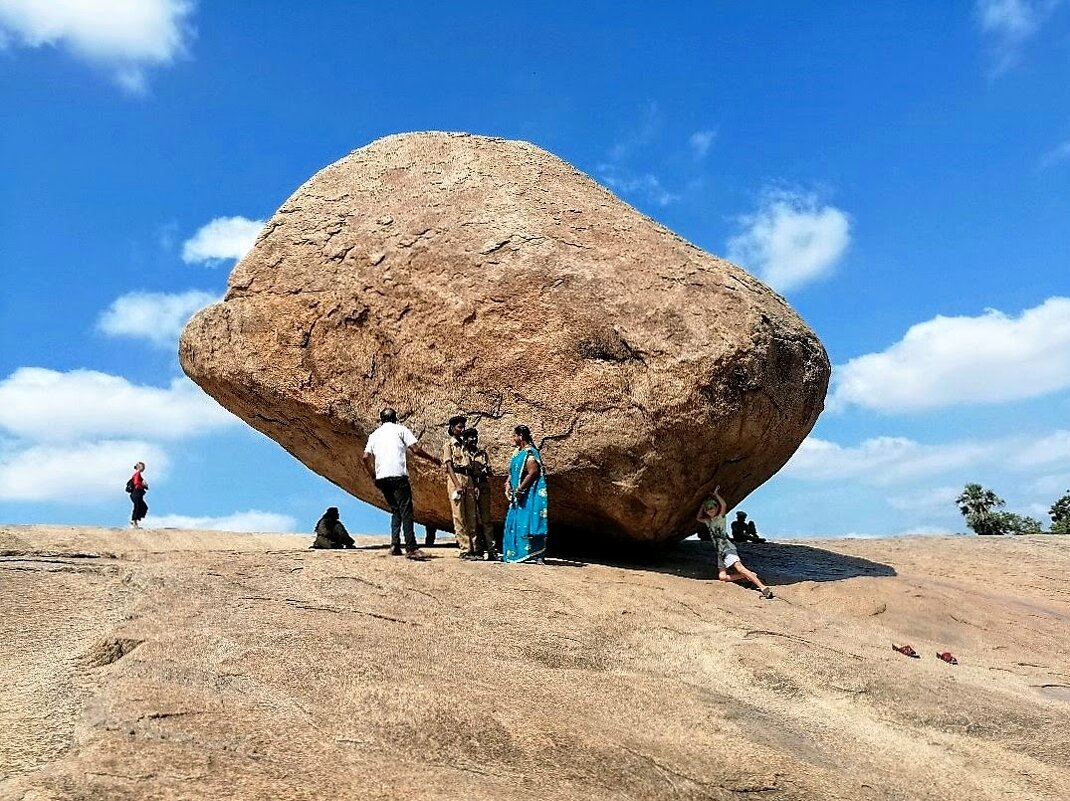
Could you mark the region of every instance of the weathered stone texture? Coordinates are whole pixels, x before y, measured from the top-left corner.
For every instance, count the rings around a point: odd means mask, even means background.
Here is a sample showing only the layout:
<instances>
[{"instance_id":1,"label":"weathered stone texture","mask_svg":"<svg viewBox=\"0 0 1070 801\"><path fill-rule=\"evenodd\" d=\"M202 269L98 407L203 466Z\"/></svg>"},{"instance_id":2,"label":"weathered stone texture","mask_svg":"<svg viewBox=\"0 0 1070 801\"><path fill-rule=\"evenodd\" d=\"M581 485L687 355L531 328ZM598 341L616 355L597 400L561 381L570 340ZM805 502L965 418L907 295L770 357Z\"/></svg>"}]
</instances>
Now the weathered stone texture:
<instances>
[{"instance_id":1,"label":"weathered stone texture","mask_svg":"<svg viewBox=\"0 0 1070 801\"><path fill-rule=\"evenodd\" d=\"M629 206L563 161L528 143L459 134L420 133L386 137L354 152L310 178L270 219L254 248L233 270L226 298L196 315L183 334L179 353L184 370L220 403L278 442L307 466L367 502L384 504L359 460L380 408L391 404L433 452L441 445L446 419L461 411L475 419L499 473L507 466L512 426L526 422L543 445L551 496L551 538L565 545L605 538L657 543L685 534L700 500L719 482L728 501L736 503L779 469L809 432L822 408L831 367L820 341L783 299L746 272L690 244ZM417 460L411 467L417 520L446 527L450 511L441 473ZM504 499L495 491L495 517L504 518Z\"/></svg>"}]
</instances>

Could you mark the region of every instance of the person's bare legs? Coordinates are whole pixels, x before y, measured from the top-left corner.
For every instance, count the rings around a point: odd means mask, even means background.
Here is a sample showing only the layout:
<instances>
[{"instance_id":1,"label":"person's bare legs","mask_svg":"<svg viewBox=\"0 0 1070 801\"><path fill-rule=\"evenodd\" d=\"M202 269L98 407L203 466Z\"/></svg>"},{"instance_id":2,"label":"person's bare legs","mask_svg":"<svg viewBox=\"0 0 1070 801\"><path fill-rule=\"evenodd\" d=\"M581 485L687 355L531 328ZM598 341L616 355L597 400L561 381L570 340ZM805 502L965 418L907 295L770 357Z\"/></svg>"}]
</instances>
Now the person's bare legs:
<instances>
[{"instance_id":1,"label":"person's bare legs","mask_svg":"<svg viewBox=\"0 0 1070 801\"><path fill-rule=\"evenodd\" d=\"M745 567L741 561L736 561L732 567L742 575L742 577L751 582L756 586L759 591L764 591L767 587L754 572Z\"/></svg>"},{"instance_id":2,"label":"person's bare legs","mask_svg":"<svg viewBox=\"0 0 1070 801\"><path fill-rule=\"evenodd\" d=\"M756 574L745 567L740 561L736 561L730 568L719 570L718 580L728 582L743 582L748 581L752 583L765 598L772 598L774 593L760 580ZM734 574L730 574L727 570L733 570L738 571Z\"/></svg>"}]
</instances>

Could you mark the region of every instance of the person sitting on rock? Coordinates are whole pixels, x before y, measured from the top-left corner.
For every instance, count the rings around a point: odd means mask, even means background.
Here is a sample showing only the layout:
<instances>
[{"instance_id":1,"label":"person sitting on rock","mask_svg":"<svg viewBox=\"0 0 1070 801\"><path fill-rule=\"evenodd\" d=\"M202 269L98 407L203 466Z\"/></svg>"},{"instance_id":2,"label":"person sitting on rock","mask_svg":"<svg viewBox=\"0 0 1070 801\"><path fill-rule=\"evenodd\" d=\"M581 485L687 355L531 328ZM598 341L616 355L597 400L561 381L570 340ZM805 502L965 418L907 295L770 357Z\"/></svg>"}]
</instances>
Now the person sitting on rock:
<instances>
[{"instance_id":1,"label":"person sitting on rock","mask_svg":"<svg viewBox=\"0 0 1070 801\"><path fill-rule=\"evenodd\" d=\"M316 539L310 547L314 549L332 549L353 548L356 544L339 518L339 511L337 507L328 507L315 526Z\"/></svg>"},{"instance_id":2,"label":"person sitting on rock","mask_svg":"<svg viewBox=\"0 0 1070 801\"><path fill-rule=\"evenodd\" d=\"M726 532L725 517L728 507L716 487L712 498L705 501L699 509L696 519L707 526L717 553L718 577L720 581L729 582L750 581L759 591L764 598L770 599L774 597L771 589L762 582L755 572L748 570L740 559L737 551Z\"/></svg>"},{"instance_id":3,"label":"person sitting on rock","mask_svg":"<svg viewBox=\"0 0 1070 801\"><path fill-rule=\"evenodd\" d=\"M736 518L731 524L731 539L735 542L749 542L763 543L767 540L757 535L756 526L753 520L747 520L747 513L743 511L736 511Z\"/></svg>"}]
</instances>

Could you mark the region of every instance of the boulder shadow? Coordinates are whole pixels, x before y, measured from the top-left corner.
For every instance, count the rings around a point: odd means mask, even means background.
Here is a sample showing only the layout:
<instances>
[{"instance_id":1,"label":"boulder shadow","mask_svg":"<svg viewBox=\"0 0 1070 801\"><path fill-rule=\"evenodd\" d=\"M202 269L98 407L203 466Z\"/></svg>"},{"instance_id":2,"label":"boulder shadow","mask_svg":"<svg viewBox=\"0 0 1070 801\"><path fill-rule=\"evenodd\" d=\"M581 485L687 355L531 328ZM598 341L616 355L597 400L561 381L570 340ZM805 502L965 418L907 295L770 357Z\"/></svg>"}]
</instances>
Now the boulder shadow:
<instances>
[{"instance_id":1,"label":"boulder shadow","mask_svg":"<svg viewBox=\"0 0 1070 801\"><path fill-rule=\"evenodd\" d=\"M890 577L898 574L890 565L809 545L786 542L767 542L763 543L740 543L736 545L742 562L761 577L766 583L775 586L809 581L827 582L859 577ZM693 540L679 542L675 547L648 561L617 561L594 559L590 561L622 568L671 574L701 580L717 580L716 553L713 543Z\"/></svg>"}]
</instances>

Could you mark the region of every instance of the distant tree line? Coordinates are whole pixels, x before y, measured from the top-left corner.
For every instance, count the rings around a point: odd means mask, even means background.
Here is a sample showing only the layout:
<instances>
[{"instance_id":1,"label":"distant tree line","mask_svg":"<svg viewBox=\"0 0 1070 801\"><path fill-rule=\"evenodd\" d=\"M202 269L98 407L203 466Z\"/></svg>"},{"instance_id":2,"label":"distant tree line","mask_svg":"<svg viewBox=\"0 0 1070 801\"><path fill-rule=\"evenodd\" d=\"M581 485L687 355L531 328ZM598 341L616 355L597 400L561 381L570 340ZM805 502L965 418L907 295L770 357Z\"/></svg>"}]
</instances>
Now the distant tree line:
<instances>
[{"instance_id":1,"label":"distant tree line","mask_svg":"<svg viewBox=\"0 0 1070 801\"><path fill-rule=\"evenodd\" d=\"M1006 502L994 492L976 483L968 483L955 501L970 530L979 535L1019 535L1048 533L1060 535L1070 534L1070 489L1049 508L1051 523L1049 532L1045 532L1042 523L1034 517L1001 510Z\"/></svg>"}]
</instances>

